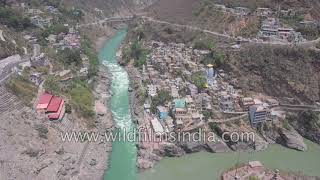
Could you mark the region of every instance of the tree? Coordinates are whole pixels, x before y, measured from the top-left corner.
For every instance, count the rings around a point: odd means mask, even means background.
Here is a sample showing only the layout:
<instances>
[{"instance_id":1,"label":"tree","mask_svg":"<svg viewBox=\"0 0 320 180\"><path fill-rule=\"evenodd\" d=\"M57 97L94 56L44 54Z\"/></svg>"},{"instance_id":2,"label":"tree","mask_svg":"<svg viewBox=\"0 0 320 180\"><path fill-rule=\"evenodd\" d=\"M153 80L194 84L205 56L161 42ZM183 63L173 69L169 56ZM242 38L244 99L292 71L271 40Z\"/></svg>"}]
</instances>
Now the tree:
<instances>
[{"instance_id":1,"label":"tree","mask_svg":"<svg viewBox=\"0 0 320 180\"><path fill-rule=\"evenodd\" d=\"M51 75L47 77L45 82L44 85L45 90L49 91L56 95L60 94L60 89L61 91L58 80L53 76Z\"/></svg>"},{"instance_id":2,"label":"tree","mask_svg":"<svg viewBox=\"0 0 320 180\"><path fill-rule=\"evenodd\" d=\"M201 90L202 90L206 88L206 84L207 82L205 77L203 73L201 72L195 72L197 73L193 73L191 77L191 79L192 83L196 85L200 91Z\"/></svg>"},{"instance_id":3,"label":"tree","mask_svg":"<svg viewBox=\"0 0 320 180\"><path fill-rule=\"evenodd\" d=\"M203 39L201 39L194 42L193 49L204 50L210 50L210 51L214 49L215 47L215 46L214 42L210 40L207 38Z\"/></svg>"},{"instance_id":4,"label":"tree","mask_svg":"<svg viewBox=\"0 0 320 180\"><path fill-rule=\"evenodd\" d=\"M151 106L151 110L154 114L156 111L156 107L162 105L163 105L167 102L171 101L172 99L171 95L169 94L171 93L165 90L160 90L157 95L158 96L153 97L152 100Z\"/></svg>"},{"instance_id":5,"label":"tree","mask_svg":"<svg viewBox=\"0 0 320 180\"><path fill-rule=\"evenodd\" d=\"M225 57L224 55L220 53L215 51L212 51L202 59L201 63L205 65L212 64L213 64L217 67L221 67L219 66L223 65Z\"/></svg>"},{"instance_id":6,"label":"tree","mask_svg":"<svg viewBox=\"0 0 320 180\"><path fill-rule=\"evenodd\" d=\"M83 63L82 62L80 54L80 50L72 49L67 48L67 49L62 50L61 53L60 58L65 65L70 66L72 65L79 66Z\"/></svg>"}]
</instances>

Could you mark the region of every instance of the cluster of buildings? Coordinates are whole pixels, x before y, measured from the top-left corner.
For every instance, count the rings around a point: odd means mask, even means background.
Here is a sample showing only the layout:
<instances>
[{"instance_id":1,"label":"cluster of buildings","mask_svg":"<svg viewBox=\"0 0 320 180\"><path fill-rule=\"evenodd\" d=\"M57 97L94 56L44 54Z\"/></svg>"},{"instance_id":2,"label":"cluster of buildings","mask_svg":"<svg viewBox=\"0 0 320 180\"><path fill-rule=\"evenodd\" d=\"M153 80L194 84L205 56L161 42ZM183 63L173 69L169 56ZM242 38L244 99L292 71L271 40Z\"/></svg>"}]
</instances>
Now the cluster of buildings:
<instances>
[{"instance_id":1,"label":"cluster of buildings","mask_svg":"<svg viewBox=\"0 0 320 180\"><path fill-rule=\"evenodd\" d=\"M46 38L50 45L51 45L57 49L63 50L68 48L71 49L79 49L81 46L81 38L80 33L77 29L73 27L69 27L70 26L68 24L64 24L65 27L68 27L68 32L66 33L61 33L57 35L53 34L51 34Z\"/></svg>"},{"instance_id":2,"label":"cluster of buildings","mask_svg":"<svg viewBox=\"0 0 320 180\"><path fill-rule=\"evenodd\" d=\"M50 6L46 6L45 11L45 12L40 9L34 9L30 8L24 4L21 5L24 11L24 14L30 17L31 23L40 28L43 28L50 27L52 24L53 17L52 16L48 16L47 13L54 15L58 14L59 12L57 8Z\"/></svg>"},{"instance_id":3,"label":"cluster of buildings","mask_svg":"<svg viewBox=\"0 0 320 180\"><path fill-rule=\"evenodd\" d=\"M265 19L264 19L262 23L260 32L258 33L258 37L265 40L278 40L288 42L298 41L303 41L303 38L300 32L296 32L293 28L280 26L282 25L280 23L278 18L273 18L269 17Z\"/></svg>"},{"instance_id":4,"label":"cluster of buildings","mask_svg":"<svg viewBox=\"0 0 320 180\"><path fill-rule=\"evenodd\" d=\"M161 42L156 42L154 41L147 45L147 46L154 51L148 56L147 64L142 69L142 79L148 83L146 91L148 96L144 106L147 113L151 113L150 108L152 102L152 98L156 96L160 90L164 90L168 92L173 99L173 101L157 107L157 111L152 121L158 120L163 126L163 131L173 130L175 128L183 129L187 127L201 125L203 120L203 116L201 113L202 107L202 102L205 102L207 94L199 92L198 88L188 80L192 74L199 71L203 71L204 77L208 72L209 80L207 80L213 83L214 73L210 71L204 66L198 63L204 55L210 52L206 51L193 50L191 47L188 47L183 44L174 44L176 43L165 44ZM156 127L155 122L151 122ZM158 130L162 128L157 128Z\"/></svg>"},{"instance_id":5,"label":"cluster of buildings","mask_svg":"<svg viewBox=\"0 0 320 180\"><path fill-rule=\"evenodd\" d=\"M225 13L229 13L234 14L238 16L242 16L255 15L259 17L263 18L263 23L262 21L261 29L258 34L258 38L262 39L267 41L268 40L288 42L299 42L304 40L301 34L301 33L295 31L293 28L289 27L285 27L281 25L279 19L273 17L295 17L297 13L294 9L289 9L285 10L281 9L276 11L272 9L268 8L258 8L254 11L252 11L248 8L244 7L240 7L230 8L226 7L225 5L215 4L216 9ZM300 24L303 25L310 24L314 24L314 22L312 21L301 21Z\"/></svg>"},{"instance_id":6,"label":"cluster of buildings","mask_svg":"<svg viewBox=\"0 0 320 180\"><path fill-rule=\"evenodd\" d=\"M249 8L245 7L235 7L233 8L227 7L224 5L218 4L213 5L215 6L216 10L222 11L223 13L227 13L234 14L239 16L243 16L254 15L261 17L269 17L276 14L281 16L286 17L294 16L296 15L296 11L293 9L286 9L288 10L281 9L277 11L273 11L275 10L269 8L261 7L258 8L253 11Z\"/></svg>"},{"instance_id":7,"label":"cluster of buildings","mask_svg":"<svg viewBox=\"0 0 320 180\"><path fill-rule=\"evenodd\" d=\"M56 120L60 120L64 117L65 111L65 102L62 97L54 96L52 94L45 92L40 97L37 103L36 108L37 113L46 115L47 118L51 121Z\"/></svg>"},{"instance_id":8,"label":"cluster of buildings","mask_svg":"<svg viewBox=\"0 0 320 180\"><path fill-rule=\"evenodd\" d=\"M234 87L237 83L236 79L225 81L227 75L221 70L217 70L214 65L210 64L206 66L199 63L199 60L209 52L203 51L195 50L182 44L176 44L172 43L168 44L153 41L152 43L147 45L152 51L148 57L147 64L142 69L142 80L147 83L146 89L147 97L144 106L144 111L154 118L150 118L151 126L155 132L166 132L178 129L184 131L188 131L203 126L206 120L212 117L205 117L209 112L213 113L216 117L217 113L224 114L230 114L240 112L244 113L248 112L250 116L250 123L254 126L261 122L267 121L272 119L272 112L271 108L280 104L276 100L269 98L260 98L244 97L241 90ZM160 105L156 107L156 112L151 111L152 100L158 95L159 91L165 91L169 93L173 100ZM198 73L201 72L207 80L206 89L199 89L190 79L193 73Z\"/></svg>"}]
</instances>

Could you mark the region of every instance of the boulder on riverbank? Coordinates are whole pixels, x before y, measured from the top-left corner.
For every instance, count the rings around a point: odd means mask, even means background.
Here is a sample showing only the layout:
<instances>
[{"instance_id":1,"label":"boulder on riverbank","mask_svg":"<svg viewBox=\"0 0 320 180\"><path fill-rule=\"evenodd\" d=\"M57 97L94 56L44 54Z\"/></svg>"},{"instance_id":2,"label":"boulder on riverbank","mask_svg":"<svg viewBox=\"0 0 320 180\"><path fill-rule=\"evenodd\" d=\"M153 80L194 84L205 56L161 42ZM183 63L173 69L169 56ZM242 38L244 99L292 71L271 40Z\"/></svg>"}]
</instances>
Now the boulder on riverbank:
<instances>
[{"instance_id":1,"label":"boulder on riverbank","mask_svg":"<svg viewBox=\"0 0 320 180\"><path fill-rule=\"evenodd\" d=\"M206 150L210 152L215 153L229 152L231 151L227 145L226 143L221 140L222 141L214 142L207 142L205 145Z\"/></svg>"},{"instance_id":2,"label":"boulder on riverbank","mask_svg":"<svg viewBox=\"0 0 320 180\"><path fill-rule=\"evenodd\" d=\"M289 131L285 129L279 129L280 139L279 138L280 143L289 148L294 149L301 151L306 151L307 149L307 147L303 140L302 136L297 133L298 132L293 131Z\"/></svg>"},{"instance_id":3,"label":"boulder on riverbank","mask_svg":"<svg viewBox=\"0 0 320 180\"><path fill-rule=\"evenodd\" d=\"M185 151L180 147L175 144L171 143L161 143L160 145L160 149L159 154L163 156L172 157L179 157L185 154Z\"/></svg>"}]
</instances>

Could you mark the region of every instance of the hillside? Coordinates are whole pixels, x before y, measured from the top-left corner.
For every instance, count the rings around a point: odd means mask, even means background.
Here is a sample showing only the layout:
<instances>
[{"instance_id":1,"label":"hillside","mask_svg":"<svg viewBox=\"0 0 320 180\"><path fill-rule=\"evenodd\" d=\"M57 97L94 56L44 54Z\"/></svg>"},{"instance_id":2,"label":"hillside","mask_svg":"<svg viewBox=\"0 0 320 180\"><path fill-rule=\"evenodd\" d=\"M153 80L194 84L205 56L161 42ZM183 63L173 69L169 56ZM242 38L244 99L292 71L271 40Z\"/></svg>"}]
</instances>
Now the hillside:
<instances>
[{"instance_id":1,"label":"hillside","mask_svg":"<svg viewBox=\"0 0 320 180\"><path fill-rule=\"evenodd\" d=\"M269 8L276 12L280 9L284 10L292 9L298 13L287 22L285 18L282 22L295 28L299 25L299 20L320 20L320 14L318 10L320 7L320 2L315 0L311 1L301 0L287 0L283 1L265 0L252 1L248 0L235 1L229 0L199 0L201 1L193 0L160 0L145 10L149 13L148 15L161 20L190 25L197 26L208 29L237 36L252 37L256 35L260 27L261 19L256 17L253 13L256 8L263 7ZM224 5L228 8L234 8L239 6L247 8L251 10L248 16L240 16L230 13L224 13L218 10L214 5ZM309 35L311 30L300 28L299 30L303 33ZM312 31L317 31L317 35L319 34L318 30L312 28Z\"/></svg>"},{"instance_id":2,"label":"hillside","mask_svg":"<svg viewBox=\"0 0 320 180\"><path fill-rule=\"evenodd\" d=\"M301 48L262 46L250 46L243 48L239 51L226 53L228 54L226 66L225 68L233 74L233 77L237 78L240 83L241 88L248 90L262 92L272 95L284 100L289 97L297 100L301 102L307 102L311 103L320 100L320 78L320 52L315 50L310 50Z\"/></svg>"}]
</instances>

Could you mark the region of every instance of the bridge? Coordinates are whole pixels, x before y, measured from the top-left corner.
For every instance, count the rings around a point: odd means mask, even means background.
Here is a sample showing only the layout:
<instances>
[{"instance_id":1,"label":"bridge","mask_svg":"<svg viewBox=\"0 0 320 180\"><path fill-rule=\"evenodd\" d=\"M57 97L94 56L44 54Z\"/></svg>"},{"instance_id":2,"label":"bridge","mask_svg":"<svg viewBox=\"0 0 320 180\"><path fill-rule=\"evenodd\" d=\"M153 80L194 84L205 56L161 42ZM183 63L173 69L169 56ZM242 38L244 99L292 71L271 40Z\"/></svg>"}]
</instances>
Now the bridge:
<instances>
[{"instance_id":1,"label":"bridge","mask_svg":"<svg viewBox=\"0 0 320 180\"><path fill-rule=\"evenodd\" d=\"M113 22L124 22L132 20L134 16L124 16L122 17L112 17L99 20L91 23L83 24L82 24L77 27L85 27L99 25L103 25L104 23Z\"/></svg>"}]
</instances>

